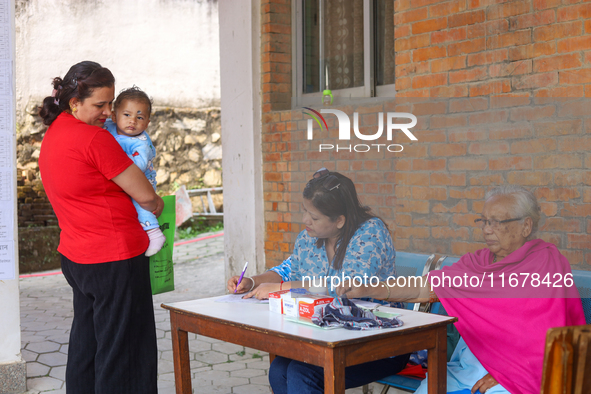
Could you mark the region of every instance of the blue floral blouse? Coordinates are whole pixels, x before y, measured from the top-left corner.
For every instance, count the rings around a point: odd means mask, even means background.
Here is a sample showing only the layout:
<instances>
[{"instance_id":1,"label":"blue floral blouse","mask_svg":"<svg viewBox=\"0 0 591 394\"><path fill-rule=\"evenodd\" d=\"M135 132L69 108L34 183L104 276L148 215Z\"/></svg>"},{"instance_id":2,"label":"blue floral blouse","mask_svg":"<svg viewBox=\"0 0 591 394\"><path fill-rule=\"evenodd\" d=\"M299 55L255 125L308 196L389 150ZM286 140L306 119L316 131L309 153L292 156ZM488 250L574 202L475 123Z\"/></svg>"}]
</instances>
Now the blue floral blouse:
<instances>
[{"instance_id":1,"label":"blue floral blouse","mask_svg":"<svg viewBox=\"0 0 591 394\"><path fill-rule=\"evenodd\" d=\"M306 229L300 233L295 242L293 254L280 265L270 269L282 277L283 281L300 281L305 277L314 277L318 284L319 278L338 276L341 280L343 276L356 277L363 279L365 274L368 284L376 284L375 278L373 283L369 283L369 279L373 276L377 277L380 281L385 281L391 276L396 277L395 260L395 252L392 239L388 230L383 222L377 218L372 218L363 223L354 234L347 247L341 270L337 271L328 261L325 246L317 248L316 244L317 238L308 236ZM331 279L328 278L328 287L332 296L336 295L330 288Z\"/></svg>"}]
</instances>

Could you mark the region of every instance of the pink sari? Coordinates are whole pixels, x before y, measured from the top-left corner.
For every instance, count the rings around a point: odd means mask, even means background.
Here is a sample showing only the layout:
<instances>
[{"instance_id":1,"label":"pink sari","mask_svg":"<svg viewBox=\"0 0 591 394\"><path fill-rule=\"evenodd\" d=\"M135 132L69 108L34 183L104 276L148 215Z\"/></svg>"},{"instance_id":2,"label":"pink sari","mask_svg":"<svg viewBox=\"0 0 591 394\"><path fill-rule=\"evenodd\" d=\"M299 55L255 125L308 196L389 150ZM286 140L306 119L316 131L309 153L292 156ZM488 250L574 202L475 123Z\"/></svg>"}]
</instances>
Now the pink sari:
<instances>
[{"instance_id":1,"label":"pink sari","mask_svg":"<svg viewBox=\"0 0 591 394\"><path fill-rule=\"evenodd\" d=\"M504 387L513 394L526 393L540 393L546 331L550 328L585 324L582 306L577 289L567 274L572 274L569 262L553 244L536 239L527 242L520 248L499 262L493 263L493 253L486 249L464 255L459 261L451 266L430 273L435 292L449 315L458 317L456 327L470 349L487 371ZM442 287L441 280L446 277L456 278L456 287L445 279ZM539 274L539 283L531 278L534 273ZM461 285L457 277L463 278ZM541 283L547 278L547 283Z\"/></svg>"}]
</instances>

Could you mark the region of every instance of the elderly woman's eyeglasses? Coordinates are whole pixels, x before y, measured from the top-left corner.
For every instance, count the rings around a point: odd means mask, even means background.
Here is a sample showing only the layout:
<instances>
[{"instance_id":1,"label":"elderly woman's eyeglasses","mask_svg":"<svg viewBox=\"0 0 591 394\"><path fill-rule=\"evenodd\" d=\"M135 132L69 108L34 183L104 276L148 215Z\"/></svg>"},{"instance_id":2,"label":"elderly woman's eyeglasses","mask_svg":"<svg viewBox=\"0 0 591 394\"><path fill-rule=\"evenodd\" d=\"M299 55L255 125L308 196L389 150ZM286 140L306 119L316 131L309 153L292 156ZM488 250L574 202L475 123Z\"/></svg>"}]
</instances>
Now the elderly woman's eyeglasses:
<instances>
[{"instance_id":1,"label":"elderly woman's eyeglasses","mask_svg":"<svg viewBox=\"0 0 591 394\"><path fill-rule=\"evenodd\" d=\"M501 223L502 224L520 220L524 218L521 217L520 218L516 218L503 220L500 221L495 219L482 219L484 218L475 219L474 222L478 228L483 228L488 225L493 229L497 229Z\"/></svg>"},{"instance_id":2,"label":"elderly woman's eyeglasses","mask_svg":"<svg viewBox=\"0 0 591 394\"><path fill-rule=\"evenodd\" d=\"M333 189L338 189L340 185L340 183L338 179L335 175L331 175L329 170L323 167L315 172L313 176L314 180L315 179L326 177L323 182L323 187L330 191L335 190Z\"/></svg>"}]
</instances>

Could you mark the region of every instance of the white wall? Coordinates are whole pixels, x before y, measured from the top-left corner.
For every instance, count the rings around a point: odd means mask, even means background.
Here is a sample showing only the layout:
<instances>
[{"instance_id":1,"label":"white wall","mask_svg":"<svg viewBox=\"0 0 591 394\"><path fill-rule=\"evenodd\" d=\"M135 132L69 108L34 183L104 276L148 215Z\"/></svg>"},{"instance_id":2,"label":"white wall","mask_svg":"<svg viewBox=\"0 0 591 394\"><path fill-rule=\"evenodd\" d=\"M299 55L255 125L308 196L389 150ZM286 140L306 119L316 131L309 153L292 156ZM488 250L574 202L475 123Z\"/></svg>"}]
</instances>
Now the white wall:
<instances>
[{"instance_id":1,"label":"white wall","mask_svg":"<svg viewBox=\"0 0 591 394\"><path fill-rule=\"evenodd\" d=\"M250 276L263 272L265 266L264 253L264 225L262 179L261 136L260 69L260 0L222 0L219 5L220 25L221 69L221 106L224 194L224 220L225 270L226 278L240 273L246 260L250 263L246 275Z\"/></svg>"},{"instance_id":2,"label":"white wall","mask_svg":"<svg viewBox=\"0 0 591 394\"><path fill-rule=\"evenodd\" d=\"M116 1L66 0L17 0L16 21L16 49L17 110L50 94L52 90L51 81L55 76L63 76L71 65L83 60L93 60L110 69L116 77L116 92L135 84L152 96L156 105L182 107L201 107L219 104L220 93L219 70L219 37L218 4L217 0L120 0Z\"/></svg>"}]
</instances>

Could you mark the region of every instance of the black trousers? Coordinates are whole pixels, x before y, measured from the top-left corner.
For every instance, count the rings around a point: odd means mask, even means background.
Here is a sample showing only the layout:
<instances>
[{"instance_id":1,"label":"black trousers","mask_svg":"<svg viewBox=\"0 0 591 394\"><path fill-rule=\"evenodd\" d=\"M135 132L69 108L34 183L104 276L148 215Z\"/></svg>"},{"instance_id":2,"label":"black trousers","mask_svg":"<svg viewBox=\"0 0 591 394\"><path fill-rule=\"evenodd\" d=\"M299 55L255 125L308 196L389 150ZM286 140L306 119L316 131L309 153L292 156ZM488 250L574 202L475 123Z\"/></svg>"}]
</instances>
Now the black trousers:
<instances>
[{"instance_id":1,"label":"black trousers","mask_svg":"<svg viewBox=\"0 0 591 394\"><path fill-rule=\"evenodd\" d=\"M73 290L74 316L70 336L66 374L66 393L71 394L157 394L157 348L155 322L149 273L149 259L143 255L120 261L96 264L78 264L61 255L61 262L63 274Z\"/></svg>"}]
</instances>

